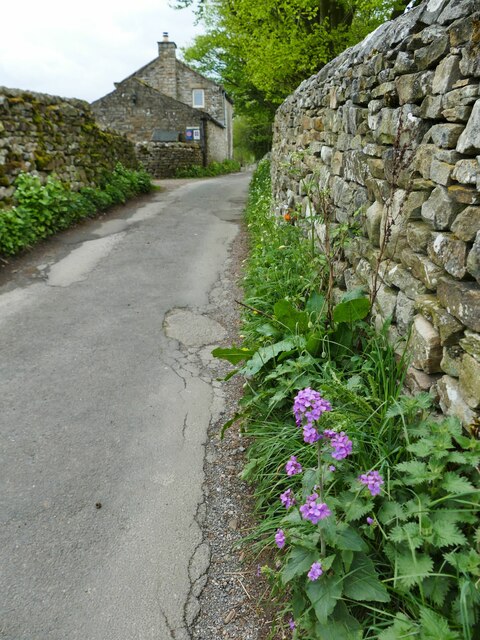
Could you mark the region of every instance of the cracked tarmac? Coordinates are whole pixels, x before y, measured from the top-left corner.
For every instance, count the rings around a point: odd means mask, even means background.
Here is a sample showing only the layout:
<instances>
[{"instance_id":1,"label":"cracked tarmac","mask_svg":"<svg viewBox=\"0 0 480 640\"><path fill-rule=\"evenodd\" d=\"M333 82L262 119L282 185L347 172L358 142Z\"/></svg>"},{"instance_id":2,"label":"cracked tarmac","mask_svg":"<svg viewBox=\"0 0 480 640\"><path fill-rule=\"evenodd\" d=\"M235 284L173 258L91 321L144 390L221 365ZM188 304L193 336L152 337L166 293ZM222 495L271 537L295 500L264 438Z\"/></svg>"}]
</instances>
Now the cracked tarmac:
<instances>
[{"instance_id":1,"label":"cracked tarmac","mask_svg":"<svg viewBox=\"0 0 480 640\"><path fill-rule=\"evenodd\" d=\"M250 176L239 174L206 181L192 181L144 200L139 208L125 207L105 220L88 222L35 250L31 256L16 261L0 292L0 392L2 399L1 495L0 589L4 595L1 614L0 637L6 640L189 640L190 628L200 609L198 600L207 580L211 549L201 530L206 511L203 489L205 445L209 426L218 419L224 408L223 393L211 366L210 349L226 337L220 320L214 318L216 301L222 299L221 276L234 241Z\"/></svg>"}]
</instances>

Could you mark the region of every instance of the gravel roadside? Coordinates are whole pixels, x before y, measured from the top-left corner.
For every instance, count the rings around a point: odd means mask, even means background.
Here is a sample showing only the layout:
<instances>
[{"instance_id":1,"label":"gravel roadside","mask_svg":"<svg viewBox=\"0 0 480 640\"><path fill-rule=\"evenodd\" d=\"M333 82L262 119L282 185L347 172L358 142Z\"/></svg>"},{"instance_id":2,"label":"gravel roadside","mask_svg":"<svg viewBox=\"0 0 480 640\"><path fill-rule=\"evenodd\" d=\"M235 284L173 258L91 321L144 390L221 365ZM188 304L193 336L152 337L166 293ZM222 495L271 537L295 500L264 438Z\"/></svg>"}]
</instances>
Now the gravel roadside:
<instances>
[{"instance_id":1,"label":"gravel roadside","mask_svg":"<svg viewBox=\"0 0 480 640\"><path fill-rule=\"evenodd\" d=\"M220 433L222 425L233 416L242 395L242 380L235 377L227 382L213 383L220 385L224 403L224 409L219 420L210 425L209 436L206 446L204 488L206 513L203 525L205 539L209 542L211 550L211 561L206 584L199 601L200 611L191 630L192 640L234 639L239 640L260 640L267 637L270 625L261 604L269 589L266 579L258 575L258 566L255 558L249 557L239 544L244 534L253 528L254 520L252 513L253 502L249 486L238 477L245 463L245 449L247 445L237 425L230 428L221 440ZM242 292L239 285L242 274L242 263L247 255L247 235L243 225L233 244L225 273L212 292L207 314L222 324L229 334L221 346L229 346L234 342L238 344L240 331L240 307L234 300L242 300ZM225 361L213 360L213 378L222 378L233 368Z\"/></svg>"}]
</instances>

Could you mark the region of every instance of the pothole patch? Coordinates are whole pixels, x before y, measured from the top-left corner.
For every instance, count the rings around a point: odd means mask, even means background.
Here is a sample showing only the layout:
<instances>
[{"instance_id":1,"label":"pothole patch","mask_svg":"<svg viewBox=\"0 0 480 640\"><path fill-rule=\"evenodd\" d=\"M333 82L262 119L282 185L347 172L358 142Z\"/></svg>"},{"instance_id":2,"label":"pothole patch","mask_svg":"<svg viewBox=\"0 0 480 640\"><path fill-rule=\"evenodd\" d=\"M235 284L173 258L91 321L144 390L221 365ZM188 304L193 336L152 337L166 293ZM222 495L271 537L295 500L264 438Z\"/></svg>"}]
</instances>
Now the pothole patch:
<instances>
[{"instance_id":1,"label":"pothole patch","mask_svg":"<svg viewBox=\"0 0 480 640\"><path fill-rule=\"evenodd\" d=\"M188 309L173 309L165 315L164 325L165 335L178 341L187 347L202 347L207 345L216 344L225 339L227 334L225 328L218 322L208 317L192 311Z\"/></svg>"}]
</instances>

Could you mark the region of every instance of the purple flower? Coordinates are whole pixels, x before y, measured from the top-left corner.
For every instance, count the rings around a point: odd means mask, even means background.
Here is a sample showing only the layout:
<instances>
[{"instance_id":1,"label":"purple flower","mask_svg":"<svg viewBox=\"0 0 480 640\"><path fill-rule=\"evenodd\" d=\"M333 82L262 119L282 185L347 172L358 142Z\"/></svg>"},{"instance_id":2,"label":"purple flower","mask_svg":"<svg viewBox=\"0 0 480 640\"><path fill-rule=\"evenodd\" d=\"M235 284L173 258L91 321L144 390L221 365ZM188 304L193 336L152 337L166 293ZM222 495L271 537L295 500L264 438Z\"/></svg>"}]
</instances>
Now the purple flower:
<instances>
[{"instance_id":1,"label":"purple flower","mask_svg":"<svg viewBox=\"0 0 480 640\"><path fill-rule=\"evenodd\" d=\"M293 618L290 618L288 622L289 626L292 631L294 630L296 626Z\"/></svg>"},{"instance_id":2,"label":"purple flower","mask_svg":"<svg viewBox=\"0 0 480 640\"><path fill-rule=\"evenodd\" d=\"M353 446L351 441L346 434L342 431L341 433L337 434L330 439L330 443L333 449L332 456L334 459L339 460L346 458L352 451Z\"/></svg>"},{"instance_id":3,"label":"purple flower","mask_svg":"<svg viewBox=\"0 0 480 640\"><path fill-rule=\"evenodd\" d=\"M285 468L287 475L292 476L298 474L302 472L302 467L295 456L291 456L289 460L287 462L285 466Z\"/></svg>"},{"instance_id":4,"label":"purple flower","mask_svg":"<svg viewBox=\"0 0 480 640\"><path fill-rule=\"evenodd\" d=\"M314 562L311 566L311 567L307 575L308 579L312 581L316 581L323 573L323 571L322 566L320 562Z\"/></svg>"},{"instance_id":5,"label":"purple flower","mask_svg":"<svg viewBox=\"0 0 480 640\"><path fill-rule=\"evenodd\" d=\"M370 517L368 517L367 516L366 521L368 525L372 525L374 523L374 519Z\"/></svg>"},{"instance_id":6,"label":"purple flower","mask_svg":"<svg viewBox=\"0 0 480 640\"><path fill-rule=\"evenodd\" d=\"M330 411L332 407L328 401L324 400L318 392L309 388L307 388L300 391L294 399L294 404L293 411L296 421L297 426L301 426L305 423L310 426L313 422L318 420L325 411Z\"/></svg>"},{"instance_id":7,"label":"purple flower","mask_svg":"<svg viewBox=\"0 0 480 640\"><path fill-rule=\"evenodd\" d=\"M278 529L275 535L275 542L278 548L282 549L285 545L286 540L285 535L282 529Z\"/></svg>"},{"instance_id":8,"label":"purple flower","mask_svg":"<svg viewBox=\"0 0 480 640\"><path fill-rule=\"evenodd\" d=\"M336 471L336 467L333 465L329 465L328 469L331 473L332 472Z\"/></svg>"},{"instance_id":9,"label":"purple flower","mask_svg":"<svg viewBox=\"0 0 480 640\"><path fill-rule=\"evenodd\" d=\"M331 429L326 429L323 431L323 435L324 437L329 439L338 434L337 433L335 430Z\"/></svg>"},{"instance_id":10,"label":"purple flower","mask_svg":"<svg viewBox=\"0 0 480 640\"><path fill-rule=\"evenodd\" d=\"M304 520L310 520L313 524L317 524L321 520L325 519L331 515L331 512L326 503L317 503L318 494L314 493L307 497L305 504L300 507L300 512Z\"/></svg>"},{"instance_id":11,"label":"purple flower","mask_svg":"<svg viewBox=\"0 0 480 640\"><path fill-rule=\"evenodd\" d=\"M259 577L260 577L261 573L261 568L260 564L257 564L256 576Z\"/></svg>"},{"instance_id":12,"label":"purple flower","mask_svg":"<svg viewBox=\"0 0 480 640\"><path fill-rule=\"evenodd\" d=\"M295 502L295 497L293 492L290 488L280 495L280 500L287 510L288 509L294 505L296 501Z\"/></svg>"},{"instance_id":13,"label":"purple flower","mask_svg":"<svg viewBox=\"0 0 480 640\"><path fill-rule=\"evenodd\" d=\"M317 430L311 425L305 425L303 428L303 438L305 442L309 444L313 444L318 441L321 437Z\"/></svg>"},{"instance_id":14,"label":"purple flower","mask_svg":"<svg viewBox=\"0 0 480 640\"><path fill-rule=\"evenodd\" d=\"M370 471L365 474L360 475L358 479L363 484L367 487L373 497L379 494L381 490L380 488L384 483L384 481L377 470L373 471Z\"/></svg>"}]
</instances>

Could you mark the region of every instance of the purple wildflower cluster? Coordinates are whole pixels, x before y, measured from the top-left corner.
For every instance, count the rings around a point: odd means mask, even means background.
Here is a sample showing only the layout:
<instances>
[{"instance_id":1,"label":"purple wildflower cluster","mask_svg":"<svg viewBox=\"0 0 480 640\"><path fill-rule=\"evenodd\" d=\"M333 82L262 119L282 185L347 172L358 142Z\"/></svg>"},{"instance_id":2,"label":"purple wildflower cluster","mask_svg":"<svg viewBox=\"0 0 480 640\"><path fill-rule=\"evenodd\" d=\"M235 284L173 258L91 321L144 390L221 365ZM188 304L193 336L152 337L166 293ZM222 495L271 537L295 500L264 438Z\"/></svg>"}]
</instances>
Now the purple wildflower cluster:
<instances>
[{"instance_id":1,"label":"purple wildflower cluster","mask_svg":"<svg viewBox=\"0 0 480 640\"><path fill-rule=\"evenodd\" d=\"M319 497L317 493L314 493L307 497L305 504L300 507L300 512L304 520L310 520L313 524L317 524L320 521L330 516L331 512L326 503L318 503L317 501Z\"/></svg>"},{"instance_id":2,"label":"purple wildflower cluster","mask_svg":"<svg viewBox=\"0 0 480 640\"><path fill-rule=\"evenodd\" d=\"M286 538L283 530L282 529L278 529L275 535L275 542L278 548L281 549L285 546Z\"/></svg>"},{"instance_id":3,"label":"purple wildflower cluster","mask_svg":"<svg viewBox=\"0 0 480 640\"><path fill-rule=\"evenodd\" d=\"M384 481L377 470L369 471L365 474L360 475L358 479L363 484L367 487L373 497L374 496L379 495L381 491L381 487L384 483Z\"/></svg>"},{"instance_id":4,"label":"purple wildflower cluster","mask_svg":"<svg viewBox=\"0 0 480 640\"><path fill-rule=\"evenodd\" d=\"M288 509L293 506L296 502L294 494L291 488L290 488L280 495L280 500L287 510Z\"/></svg>"},{"instance_id":5,"label":"purple wildflower cluster","mask_svg":"<svg viewBox=\"0 0 480 640\"><path fill-rule=\"evenodd\" d=\"M335 433L335 435L330 438L330 444L333 450L331 454L333 458L337 460L341 460L345 458L352 453L353 443L343 431L340 433Z\"/></svg>"},{"instance_id":6,"label":"purple wildflower cluster","mask_svg":"<svg viewBox=\"0 0 480 640\"><path fill-rule=\"evenodd\" d=\"M314 562L311 566L311 567L307 575L307 576L311 581L315 581L323 574L323 570L322 565L320 562Z\"/></svg>"},{"instance_id":7,"label":"purple wildflower cluster","mask_svg":"<svg viewBox=\"0 0 480 640\"><path fill-rule=\"evenodd\" d=\"M291 456L289 460L287 462L285 466L286 472L288 476L292 476L298 474L302 472L302 467L295 456Z\"/></svg>"},{"instance_id":8,"label":"purple wildflower cluster","mask_svg":"<svg viewBox=\"0 0 480 640\"><path fill-rule=\"evenodd\" d=\"M303 434L305 442L312 444L319 440L321 436L317 430L312 424L320 418L323 413L332 409L330 403L321 397L320 393L310 388L307 388L300 391L294 399L293 413L298 427L303 427Z\"/></svg>"}]
</instances>

